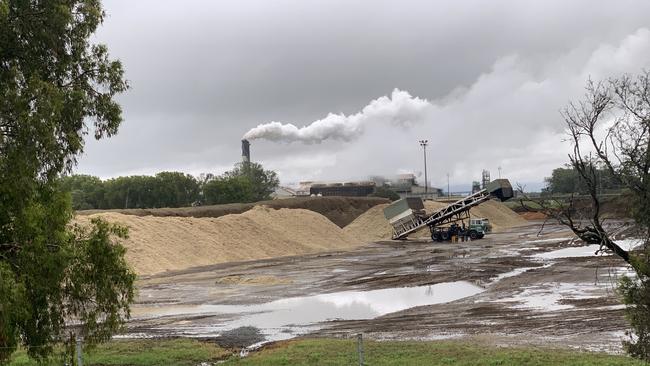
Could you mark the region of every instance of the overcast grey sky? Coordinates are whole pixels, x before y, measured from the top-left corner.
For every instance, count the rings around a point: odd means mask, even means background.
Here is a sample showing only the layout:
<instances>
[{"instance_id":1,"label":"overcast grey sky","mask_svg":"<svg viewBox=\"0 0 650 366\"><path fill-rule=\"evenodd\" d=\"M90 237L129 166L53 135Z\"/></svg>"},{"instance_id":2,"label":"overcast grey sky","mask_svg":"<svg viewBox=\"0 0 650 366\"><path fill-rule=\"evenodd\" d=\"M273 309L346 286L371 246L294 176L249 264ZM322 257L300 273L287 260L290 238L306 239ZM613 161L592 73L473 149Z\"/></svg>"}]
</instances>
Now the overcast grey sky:
<instances>
[{"instance_id":1,"label":"overcast grey sky","mask_svg":"<svg viewBox=\"0 0 650 366\"><path fill-rule=\"evenodd\" d=\"M430 103L422 120L406 125L367 120L362 133L349 140L325 140L319 143L252 141L251 158L278 172L282 181L363 179L370 175L422 172L421 149L416 140L429 139L429 174L434 185L445 186L447 171L455 185L479 179L483 167L497 176L497 167L514 182L540 182L565 161L569 146L563 142L563 122L558 111L570 100L580 99L587 77L598 79L650 67L650 1L321 1L220 1L104 0L108 16L95 38L108 46L112 56L122 60L132 89L120 97L125 119L117 136L103 141L88 141L76 172L97 175L103 178L131 174L151 174L164 170L222 173L240 159L240 139L251 127L274 121L303 127L332 113L356 114L377 97L390 96L395 87Z\"/></svg>"}]
</instances>

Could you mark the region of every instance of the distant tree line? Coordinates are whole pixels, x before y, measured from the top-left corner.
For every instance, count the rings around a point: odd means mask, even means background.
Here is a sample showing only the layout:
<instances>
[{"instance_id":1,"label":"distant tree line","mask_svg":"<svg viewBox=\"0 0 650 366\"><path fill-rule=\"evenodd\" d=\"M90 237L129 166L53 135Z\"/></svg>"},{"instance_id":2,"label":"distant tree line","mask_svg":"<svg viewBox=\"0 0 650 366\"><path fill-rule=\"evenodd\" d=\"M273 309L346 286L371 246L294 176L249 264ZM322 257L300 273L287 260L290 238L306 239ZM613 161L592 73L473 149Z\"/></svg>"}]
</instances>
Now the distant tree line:
<instances>
[{"instance_id":1,"label":"distant tree line","mask_svg":"<svg viewBox=\"0 0 650 366\"><path fill-rule=\"evenodd\" d=\"M271 194L279 184L276 172L265 170L259 163L239 163L231 170L221 175L202 174L198 177L180 172L161 172L153 176L139 175L119 177L105 180L89 175L72 175L60 177L61 189L70 193L74 210L95 209L154 208L169 207L180 207L241 202L253 202L272 198Z\"/></svg>"},{"instance_id":2,"label":"distant tree line","mask_svg":"<svg viewBox=\"0 0 650 366\"><path fill-rule=\"evenodd\" d=\"M399 194L392 190L387 186L379 186L374 190L376 191L368 196L376 197L387 198L393 201L400 199L400 198Z\"/></svg>"},{"instance_id":3,"label":"distant tree line","mask_svg":"<svg viewBox=\"0 0 650 366\"><path fill-rule=\"evenodd\" d=\"M577 170L569 166L564 167L554 169L550 177L545 178L546 187L543 191L547 193L562 194L570 193L581 194L587 194L588 188L584 180L580 175ZM604 193L621 190L621 186L608 169L603 167L594 169L594 174L598 182L601 193Z\"/></svg>"}]
</instances>

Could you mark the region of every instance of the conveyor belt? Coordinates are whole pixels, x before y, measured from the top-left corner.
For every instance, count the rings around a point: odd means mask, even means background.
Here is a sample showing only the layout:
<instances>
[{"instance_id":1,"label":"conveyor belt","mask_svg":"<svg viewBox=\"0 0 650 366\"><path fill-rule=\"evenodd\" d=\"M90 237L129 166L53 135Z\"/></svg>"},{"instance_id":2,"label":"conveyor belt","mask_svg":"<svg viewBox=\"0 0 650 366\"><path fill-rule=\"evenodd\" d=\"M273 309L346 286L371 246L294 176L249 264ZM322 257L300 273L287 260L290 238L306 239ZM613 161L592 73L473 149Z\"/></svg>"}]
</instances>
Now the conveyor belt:
<instances>
[{"instance_id":1,"label":"conveyor belt","mask_svg":"<svg viewBox=\"0 0 650 366\"><path fill-rule=\"evenodd\" d=\"M408 222L403 224L398 228L394 228L392 239L404 239L410 234L427 226L435 226L463 219L469 217L469 211L472 207L476 206L485 201L489 200L491 197L490 193L485 189L482 190L455 202L425 217L417 217Z\"/></svg>"}]
</instances>

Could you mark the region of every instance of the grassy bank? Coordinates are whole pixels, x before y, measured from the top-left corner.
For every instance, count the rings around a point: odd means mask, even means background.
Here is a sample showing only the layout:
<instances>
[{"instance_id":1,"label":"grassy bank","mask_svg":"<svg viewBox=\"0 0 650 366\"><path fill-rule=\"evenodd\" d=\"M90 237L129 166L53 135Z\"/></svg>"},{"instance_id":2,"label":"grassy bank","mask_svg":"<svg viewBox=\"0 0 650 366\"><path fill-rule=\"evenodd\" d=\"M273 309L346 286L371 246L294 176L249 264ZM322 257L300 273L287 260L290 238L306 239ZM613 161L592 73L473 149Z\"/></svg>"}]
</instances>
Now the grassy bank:
<instances>
[{"instance_id":1,"label":"grassy bank","mask_svg":"<svg viewBox=\"0 0 650 366\"><path fill-rule=\"evenodd\" d=\"M93 349L84 351L84 366L91 365L121 365L144 366L162 365L177 366L195 366L203 362L215 361L227 357L230 353L213 344L190 339L171 339L167 340L117 340L100 345ZM25 352L21 350L15 354L9 366L37 366L38 363L28 358ZM62 364L61 359L54 359L44 365L53 366Z\"/></svg>"},{"instance_id":2,"label":"grassy bank","mask_svg":"<svg viewBox=\"0 0 650 366\"><path fill-rule=\"evenodd\" d=\"M159 340L114 341L86 353L83 365L126 365L139 366L162 365L176 366L197 365L203 362L210 364L215 361L227 359L225 365L358 365L358 357L355 340L310 339L281 342L242 359L237 356L228 357L228 352L210 343L187 339ZM647 364L627 358L629 357L577 351L522 347L501 348L484 346L461 341L403 342L378 342L364 341L365 365L473 365L499 366L522 365L540 366L553 365L572 365L589 366L602 365L641 366ZM10 365L37 365L29 360L23 352L19 352ZM60 361L55 360L50 365L60 365Z\"/></svg>"},{"instance_id":3,"label":"grassy bank","mask_svg":"<svg viewBox=\"0 0 650 366\"><path fill-rule=\"evenodd\" d=\"M373 342L365 341L364 345L365 365L479 365L494 366L537 365L541 366L552 365L578 365L582 366L603 365L646 365L627 357L565 350L513 347L509 348L500 348L483 346L461 341L444 341L422 342L411 341L401 342ZM356 342L352 340L335 340L307 339L309 340L291 341L276 347L272 347L243 359L232 360L226 365L358 365L358 356L356 349Z\"/></svg>"}]
</instances>

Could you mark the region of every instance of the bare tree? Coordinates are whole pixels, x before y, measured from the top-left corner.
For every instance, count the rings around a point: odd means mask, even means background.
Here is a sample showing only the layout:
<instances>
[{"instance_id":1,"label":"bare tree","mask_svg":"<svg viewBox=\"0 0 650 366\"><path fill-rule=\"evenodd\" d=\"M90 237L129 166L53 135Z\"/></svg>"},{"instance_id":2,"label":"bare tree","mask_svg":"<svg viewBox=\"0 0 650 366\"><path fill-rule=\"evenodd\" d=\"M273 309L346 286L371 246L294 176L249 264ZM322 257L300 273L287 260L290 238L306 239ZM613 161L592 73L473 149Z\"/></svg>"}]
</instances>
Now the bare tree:
<instances>
[{"instance_id":1,"label":"bare tree","mask_svg":"<svg viewBox=\"0 0 650 366\"><path fill-rule=\"evenodd\" d=\"M566 124L572 148L569 158L571 167L577 172L582 184L586 188L587 202L576 200L574 196L560 200L541 200L542 212L569 228L581 239L587 243L600 245L598 252L611 251L630 265L636 273L636 278L622 277L619 286L619 291L626 306L626 316L634 331L634 336L630 335L629 341L624 341L625 349L633 356L650 362L650 248L648 244L650 235L650 72L646 71L635 77L627 75L601 82L587 81L585 99L576 103L571 103L561 111ZM617 244L615 238L616 228L604 224L600 174L604 169L616 182L627 191L632 215L644 240L643 250L628 251Z\"/></svg>"},{"instance_id":2,"label":"bare tree","mask_svg":"<svg viewBox=\"0 0 650 366\"><path fill-rule=\"evenodd\" d=\"M542 210L560 223L570 228L579 238L588 243L600 245L599 252L609 250L631 265L639 276L650 277L645 253L633 255L614 241L612 230L606 230L602 213L602 201L600 186L599 171L605 168L619 184L629 190L633 198L632 209L635 219L643 231L645 238L648 238L650 226L650 157L649 153L650 141L650 73L646 71L636 77L626 76L601 82L587 81L585 99L576 103L571 103L561 111L566 124L572 145L572 150L569 156L570 165L578 174L586 188L590 205L577 208L575 199L571 197L563 201L541 202Z\"/></svg>"}]
</instances>

